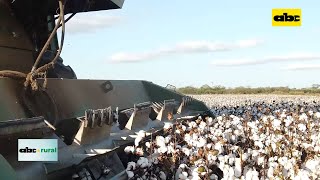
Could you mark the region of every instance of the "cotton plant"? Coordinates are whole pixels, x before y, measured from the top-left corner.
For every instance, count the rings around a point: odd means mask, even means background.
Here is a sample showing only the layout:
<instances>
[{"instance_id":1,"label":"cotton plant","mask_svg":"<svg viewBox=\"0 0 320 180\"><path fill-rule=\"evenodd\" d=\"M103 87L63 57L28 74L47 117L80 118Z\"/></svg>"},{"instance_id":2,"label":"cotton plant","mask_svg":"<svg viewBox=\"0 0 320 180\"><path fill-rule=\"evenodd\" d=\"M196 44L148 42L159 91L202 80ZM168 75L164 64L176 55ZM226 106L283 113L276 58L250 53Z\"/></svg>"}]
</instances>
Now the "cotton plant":
<instances>
[{"instance_id":1,"label":"cotton plant","mask_svg":"<svg viewBox=\"0 0 320 180\"><path fill-rule=\"evenodd\" d=\"M252 180L261 179L320 179L320 106L316 103L308 103L301 101L275 101L267 100L260 102L237 102L233 105L223 106L212 110L214 117L200 117L194 121L182 121L175 124L167 122L164 126L164 134L154 137L149 141L142 143L146 133L139 132L134 146L125 147L125 152L141 157L135 162L129 162L126 169L129 179L183 179L187 180L196 179L248 179ZM143 152L150 152L144 155Z\"/></svg>"}]
</instances>

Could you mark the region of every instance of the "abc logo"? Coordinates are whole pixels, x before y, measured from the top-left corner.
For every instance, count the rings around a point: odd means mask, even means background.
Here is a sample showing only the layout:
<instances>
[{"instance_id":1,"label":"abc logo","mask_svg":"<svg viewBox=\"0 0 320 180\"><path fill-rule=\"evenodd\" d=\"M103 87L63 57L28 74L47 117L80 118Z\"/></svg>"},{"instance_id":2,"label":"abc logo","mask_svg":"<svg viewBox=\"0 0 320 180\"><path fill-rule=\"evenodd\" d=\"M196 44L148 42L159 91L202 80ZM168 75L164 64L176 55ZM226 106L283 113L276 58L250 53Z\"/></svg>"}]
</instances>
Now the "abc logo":
<instances>
[{"instance_id":1,"label":"abc logo","mask_svg":"<svg viewBox=\"0 0 320 180\"><path fill-rule=\"evenodd\" d=\"M273 20L279 22L283 22L290 21L288 22L296 21L300 21L300 16L298 15L288 15L288 13L283 13L283 15L278 15L274 16Z\"/></svg>"},{"instance_id":2,"label":"abc logo","mask_svg":"<svg viewBox=\"0 0 320 180\"><path fill-rule=\"evenodd\" d=\"M301 13L301 9L273 9L272 12L272 26L301 26L302 18Z\"/></svg>"},{"instance_id":3,"label":"abc logo","mask_svg":"<svg viewBox=\"0 0 320 180\"><path fill-rule=\"evenodd\" d=\"M26 147L26 148L23 149L19 149L19 152L22 153L35 153L38 151L36 149Z\"/></svg>"}]
</instances>

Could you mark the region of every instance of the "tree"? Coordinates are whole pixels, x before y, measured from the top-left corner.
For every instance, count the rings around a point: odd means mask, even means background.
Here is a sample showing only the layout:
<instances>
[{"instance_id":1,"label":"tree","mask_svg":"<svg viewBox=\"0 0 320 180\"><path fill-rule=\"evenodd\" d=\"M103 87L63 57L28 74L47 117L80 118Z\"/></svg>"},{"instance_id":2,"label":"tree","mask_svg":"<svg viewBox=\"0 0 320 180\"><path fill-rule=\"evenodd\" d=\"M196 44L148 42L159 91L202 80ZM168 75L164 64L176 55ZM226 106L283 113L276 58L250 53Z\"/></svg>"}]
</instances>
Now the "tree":
<instances>
[{"instance_id":1,"label":"tree","mask_svg":"<svg viewBox=\"0 0 320 180\"><path fill-rule=\"evenodd\" d=\"M319 89L320 87L320 85L318 84L313 84L312 87L314 89Z\"/></svg>"}]
</instances>

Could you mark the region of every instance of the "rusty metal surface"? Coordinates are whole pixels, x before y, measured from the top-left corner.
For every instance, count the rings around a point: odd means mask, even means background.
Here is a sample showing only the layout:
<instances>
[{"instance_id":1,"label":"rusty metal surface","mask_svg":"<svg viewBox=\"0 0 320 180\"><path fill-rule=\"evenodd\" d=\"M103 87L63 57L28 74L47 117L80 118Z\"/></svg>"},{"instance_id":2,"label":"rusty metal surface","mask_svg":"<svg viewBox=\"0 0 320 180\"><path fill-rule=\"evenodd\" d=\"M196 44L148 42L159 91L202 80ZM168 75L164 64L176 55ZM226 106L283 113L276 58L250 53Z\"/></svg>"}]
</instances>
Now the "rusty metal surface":
<instances>
[{"instance_id":1,"label":"rusty metal surface","mask_svg":"<svg viewBox=\"0 0 320 180\"><path fill-rule=\"evenodd\" d=\"M84 116L84 112L88 109L103 109L110 106L114 109L117 107L121 110L125 109L132 108L134 104L142 103L147 101L154 102L162 102L165 100L172 99L181 102L184 96L168 90L164 88L145 81L131 80L84 80L62 79L48 79L47 84L46 95L54 105L54 107L41 110L50 112L38 112L38 116L42 115L49 119L54 117L56 121ZM23 105L21 96L23 89L21 83L7 78L0 78L0 121L11 119L27 118L26 109ZM196 111L206 111L208 109L202 102L194 101L189 104ZM40 100L37 104L46 103L39 95L33 97ZM39 79L39 84L43 83L43 79ZM35 106L34 103L29 106Z\"/></svg>"},{"instance_id":2,"label":"rusty metal surface","mask_svg":"<svg viewBox=\"0 0 320 180\"><path fill-rule=\"evenodd\" d=\"M3 136L11 136L15 134L24 133L30 131L32 131L43 128L46 128L47 126L44 121L44 118L42 117L34 117L36 118L20 119L5 121L1 121L0 124L0 137Z\"/></svg>"},{"instance_id":3,"label":"rusty metal surface","mask_svg":"<svg viewBox=\"0 0 320 180\"><path fill-rule=\"evenodd\" d=\"M85 0L68 0L68 3L66 4L65 11L66 14L71 13L77 12L77 13L81 12L96 11L104 10L117 9L122 8L123 4L124 4L124 0L89 0L91 1ZM28 10L33 8L35 7L30 5L39 4L39 1L35 0L25 0L23 1L14 1L13 6L18 9L24 8L28 8ZM56 14L56 10L59 8L58 4L56 0L46 0L46 6L45 4L46 9L46 13L51 14ZM37 7L40 8L42 7Z\"/></svg>"},{"instance_id":4,"label":"rusty metal surface","mask_svg":"<svg viewBox=\"0 0 320 180\"><path fill-rule=\"evenodd\" d=\"M4 3L0 3L0 70L6 70L13 69L25 72L30 69L33 61L33 56L32 52L33 48L31 41L23 28L22 24L19 23L17 19L14 15Z\"/></svg>"},{"instance_id":5,"label":"rusty metal surface","mask_svg":"<svg viewBox=\"0 0 320 180\"><path fill-rule=\"evenodd\" d=\"M53 98L57 107L59 114L59 119L65 119L75 117L84 116L85 110L90 109L100 109L105 108L111 106L114 110L117 106L119 110L124 109L131 108L134 104L148 101L151 99L148 94L146 90L142 81L128 80L82 80L60 79L48 79L47 93Z\"/></svg>"},{"instance_id":6,"label":"rusty metal surface","mask_svg":"<svg viewBox=\"0 0 320 180\"><path fill-rule=\"evenodd\" d=\"M27 116L25 111L21 104L21 96L20 94L22 89L23 89L21 84L14 80L6 78L0 78L0 121L2 121L16 119L26 118Z\"/></svg>"},{"instance_id":7,"label":"rusty metal surface","mask_svg":"<svg viewBox=\"0 0 320 180\"><path fill-rule=\"evenodd\" d=\"M21 82L7 78L0 78L0 166L5 165L7 169L14 170L19 179L63 179L70 178L73 173L83 176L89 173L93 180L103 175L103 179L127 179L123 164L127 160L123 151L125 146L133 144L139 130L145 130L148 137L153 133L159 133L163 132L164 123L173 123L180 117L209 110L202 102L193 100L187 101L185 96L176 92L174 86L162 87L147 81L131 80L96 80L62 79L36 79L40 91L25 90ZM33 54L34 46L42 46L40 42L45 41L48 35L47 27L40 26L48 16L56 13L58 4L57 0L40 1L36 0L12 1L11 5L19 18L19 21L0 0L0 70L15 70L23 72L28 72L33 64L34 60ZM58 162L54 163L36 162L18 162L17 154L18 148L17 143L19 138L33 138L58 139ZM65 7L65 14L69 13L115 9L123 7L124 0L69 0ZM34 28L34 32L27 34L23 28L23 24L28 24ZM35 34L39 37L30 42L31 37ZM125 128L120 128L117 124L123 123ZM13 175L6 171L6 175ZM124 121L119 123L120 119Z\"/></svg>"},{"instance_id":8,"label":"rusty metal surface","mask_svg":"<svg viewBox=\"0 0 320 180\"><path fill-rule=\"evenodd\" d=\"M31 41L27 35L23 27L16 18L3 3L0 3L0 70L15 70L19 71L24 72L30 71L33 61L33 51L32 53L33 47Z\"/></svg>"},{"instance_id":9,"label":"rusty metal surface","mask_svg":"<svg viewBox=\"0 0 320 180\"><path fill-rule=\"evenodd\" d=\"M0 46L12 47L13 48L32 51L32 44L25 31L23 28L22 24L20 24L14 15L7 7L7 6L2 3L0 3ZM1 57L6 57L4 56L0 56Z\"/></svg>"}]
</instances>

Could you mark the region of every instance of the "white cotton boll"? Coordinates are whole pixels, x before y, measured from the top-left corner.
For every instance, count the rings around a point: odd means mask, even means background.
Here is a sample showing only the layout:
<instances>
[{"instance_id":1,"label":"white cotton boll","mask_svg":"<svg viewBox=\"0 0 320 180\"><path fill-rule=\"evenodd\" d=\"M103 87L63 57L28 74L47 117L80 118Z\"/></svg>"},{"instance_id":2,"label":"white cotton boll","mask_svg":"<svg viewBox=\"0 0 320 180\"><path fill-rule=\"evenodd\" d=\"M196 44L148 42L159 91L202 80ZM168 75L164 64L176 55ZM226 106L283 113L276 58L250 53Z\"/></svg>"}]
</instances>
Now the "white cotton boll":
<instances>
[{"instance_id":1,"label":"white cotton boll","mask_svg":"<svg viewBox=\"0 0 320 180\"><path fill-rule=\"evenodd\" d=\"M276 129L280 130L281 122L280 120L276 119L274 119L272 123L274 129Z\"/></svg>"},{"instance_id":2,"label":"white cotton boll","mask_svg":"<svg viewBox=\"0 0 320 180\"><path fill-rule=\"evenodd\" d=\"M140 130L137 134L138 137L140 137L144 138L146 136L146 132L144 130Z\"/></svg>"},{"instance_id":3,"label":"white cotton boll","mask_svg":"<svg viewBox=\"0 0 320 180\"><path fill-rule=\"evenodd\" d=\"M265 160L264 156L259 156L257 160L257 164L260 166L262 166L264 164Z\"/></svg>"},{"instance_id":4,"label":"white cotton boll","mask_svg":"<svg viewBox=\"0 0 320 180\"><path fill-rule=\"evenodd\" d=\"M187 127L186 129L186 126L182 125L181 127L183 131L186 131Z\"/></svg>"},{"instance_id":5,"label":"white cotton boll","mask_svg":"<svg viewBox=\"0 0 320 180\"><path fill-rule=\"evenodd\" d=\"M187 143L188 142L192 139L191 138L190 134L185 134L184 139Z\"/></svg>"},{"instance_id":6,"label":"white cotton boll","mask_svg":"<svg viewBox=\"0 0 320 180\"><path fill-rule=\"evenodd\" d=\"M218 180L218 176L214 174L213 173L210 177L210 180Z\"/></svg>"},{"instance_id":7,"label":"white cotton boll","mask_svg":"<svg viewBox=\"0 0 320 180\"><path fill-rule=\"evenodd\" d=\"M126 171L127 174L129 179L134 177L134 173L131 171Z\"/></svg>"},{"instance_id":8,"label":"white cotton boll","mask_svg":"<svg viewBox=\"0 0 320 180\"><path fill-rule=\"evenodd\" d=\"M244 153L242 156L243 161L247 161L250 155L248 153Z\"/></svg>"},{"instance_id":9,"label":"white cotton boll","mask_svg":"<svg viewBox=\"0 0 320 180\"><path fill-rule=\"evenodd\" d=\"M317 118L320 118L320 112L317 112L313 115Z\"/></svg>"},{"instance_id":10,"label":"white cotton boll","mask_svg":"<svg viewBox=\"0 0 320 180\"><path fill-rule=\"evenodd\" d=\"M283 166L285 162L286 164L287 161L287 157L281 157L278 159L278 163Z\"/></svg>"},{"instance_id":11,"label":"white cotton boll","mask_svg":"<svg viewBox=\"0 0 320 180\"><path fill-rule=\"evenodd\" d=\"M153 158L152 160L153 164L156 164L156 166L159 162L158 158Z\"/></svg>"},{"instance_id":12,"label":"white cotton boll","mask_svg":"<svg viewBox=\"0 0 320 180\"><path fill-rule=\"evenodd\" d=\"M267 116L263 116L262 121L265 123L269 122L268 119L268 117Z\"/></svg>"},{"instance_id":13,"label":"white cotton boll","mask_svg":"<svg viewBox=\"0 0 320 180\"><path fill-rule=\"evenodd\" d=\"M188 177L188 173L184 171L179 175L179 179L184 180L186 180Z\"/></svg>"},{"instance_id":14,"label":"white cotton boll","mask_svg":"<svg viewBox=\"0 0 320 180\"><path fill-rule=\"evenodd\" d=\"M200 129L204 129L208 126L207 125L206 123L202 121L203 122L200 122L199 127Z\"/></svg>"},{"instance_id":15,"label":"white cotton boll","mask_svg":"<svg viewBox=\"0 0 320 180\"><path fill-rule=\"evenodd\" d=\"M252 136L252 140L256 141L260 140L260 136L256 134L253 134Z\"/></svg>"},{"instance_id":16,"label":"white cotton boll","mask_svg":"<svg viewBox=\"0 0 320 180\"><path fill-rule=\"evenodd\" d=\"M297 150L293 150L292 155L295 157L300 157L302 153L301 152Z\"/></svg>"},{"instance_id":17,"label":"white cotton boll","mask_svg":"<svg viewBox=\"0 0 320 180\"><path fill-rule=\"evenodd\" d=\"M211 154L208 154L208 157L207 157L210 164L212 164L216 161L217 157Z\"/></svg>"},{"instance_id":18,"label":"white cotton boll","mask_svg":"<svg viewBox=\"0 0 320 180\"><path fill-rule=\"evenodd\" d=\"M171 123L164 123L164 130L167 130L173 127L173 124Z\"/></svg>"},{"instance_id":19,"label":"white cotton boll","mask_svg":"<svg viewBox=\"0 0 320 180\"><path fill-rule=\"evenodd\" d=\"M157 146L162 147L162 146L166 146L165 142L165 138L162 136L157 136L156 138L156 142Z\"/></svg>"},{"instance_id":20,"label":"white cotton boll","mask_svg":"<svg viewBox=\"0 0 320 180\"><path fill-rule=\"evenodd\" d=\"M143 180L147 180L147 176L145 174L141 177ZM149 179L148 178L148 180L149 180ZM151 180L151 179L150 178L150 180Z\"/></svg>"},{"instance_id":21,"label":"white cotton boll","mask_svg":"<svg viewBox=\"0 0 320 180\"><path fill-rule=\"evenodd\" d=\"M229 143L231 139L231 134L226 132L224 133L223 134L223 138L227 140Z\"/></svg>"},{"instance_id":22,"label":"white cotton boll","mask_svg":"<svg viewBox=\"0 0 320 180\"><path fill-rule=\"evenodd\" d=\"M173 153L178 149L176 149L171 145L170 144L167 148L167 153L169 154Z\"/></svg>"},{"instance_id":23,"label":"white cotton boll","mask_svg":"<svg viewBox=\"0 0 320 180\"><path fill-rule=\"evenodd\" d=\"M279 116L282 118L286 118L288 116L284 113L283 113Z\"/></svg>"},{"instance_id":24,"label":"white cotton boll","mask_svg":"<svg viewBox=\"0 0 320 180\"><path fill-rule=\"evenodd\" d=\"M236 142L237 141L237 137L235 135L231 135L231 140L232 142Z\"/></svg>"},{"instance_id":25,"label":"white cotton boll","mask_svg":"<svg viewBox=\"0 0 320 180\"><path fill-rule=\"evenodd\" d=\"M253 157L257 157L259 155L259 151L257 150L252 150L252 155Z\"/></svg>"},{"instance_id":26,"label":"white cotton boll","mask_svg":"<svg viewBox=\"0 0 320 180\"><path fill-rule=\"evenodd\" d=\"M159 174L160 179L162 180L166 180L166 174L162 171L160 171Z\"/></svg>"},{"instance_id":27,"label":"white cotton boll","mask_svg":"<svg viewBox=\"0 0 320 180\"><path fill-rule=\"evenodd\" d=\"M245 177L245 179L248 180L252 180L253 174L252 175L252 170L250 169L246 172Z\"/></svg>"},{"instance_id":28,"label":"white cotton boll","mask_svg":"<svg viewBox=\"0 0 320 180\"><path fill-rule=\"evenodd\" d=\"M241 163L241 159L240 158L236 158L235 161L234 173L235 177L240 178L242 174Z\"/></svg>"},{"instance_id":29,"label":"white cotton boll","mask_svg":"<svg viewBox=\"0 0 320 180\"><path fill-rule=\"evenodd\" d=\"M218 121L222 121L223 117L222 116L218 116L217 119Z\"/></svg>"},{"instance_id":30,"label":"white cotton boll","mask_svg":"<svg viewBox=\"0 0 320 180\"><path fill-rule=\"evenodd\" d=\"M193 139L191 140L197 141L199 137L198 134L192 134L191 138Z\"/></svg>"},{"instance_id":31,"label":"white cotton boll","mask_svg":"<svg viewBox=\"0 0 320 180\"><path fill-rule=\"evenodd\" d=\"M222 170L223 172L223 174L224 178L228 179L229 175L229 166L225 165Z\"/></svg>"},{"instance_id":32,"label":"white cotton boll","mask_svg":"<svg viewBox=\"0 0 320 180\"><path fill-rule=\"evenodd\" d=\"M198 142L197 145L198 148L205 146L207 142L206 139L201 137Z\"/></svg>"},{"instance_id":33,"label":"white cotton boll","mask_svg":"<svg viewBox=\"0 0 320 180\"><path fill-rule=\"evenodd\" d=\"M179 129L177 129L176 128L175 133L180 134L181 133Z\"/></svg>"},{"instance_id":34,"label":"white cotton boll","mask_svg":"<svg viewBox=\"0 0 320 180\"><path fill-rule=\"evenodd\" d=\"M305 149L312 148L314 147L310 144L306 143L302 143L302 145Z\"/></svg>"},{"instance_id":35,"label":"white cotton boll","mask_svg":"<svg viewBox=\"0 0 320 180\"><path fill-rule=\"evenodd\" d=\"M140 145L139 144L143 138L143 137L138 136L135 140L134 142L136 147Z\"/></svg>"},{"instance_id":36,"label":"white cotton boll","mask_svg":"<svg viewBox=\"0 0 320 180\"><path fill-rule=\"evenodd\" d=\"M149 148L151 147L151 143L150 142L146 142L145 145L148 149Z\"/></svg>"},{"instance_id":37,"label":"white cotton boll","mask_svg":"<svg viewBox=\"0 0 320 180\"><path fill-rule=\"evenodd\" d=\"M131 170L135 170L136 168L136 163L134 162L129 162L127 165L127 166L126 170L130 171Z\"/></svg>"},{"instance_id":38,"label":"white cotton boll","mask_svg":"<svg viewBox=\"0 0 320 180\"><path fill-rule=\"evenodd\" d=\"M230 128L231 124L232 123L228 121L224 123L226 124L225 125L224 124L225 128Z\"/></svg>"},{"instance_id":39,"label":"white cotton boll","mask_svg":"<svg viewBox=\"0 0 320 180\"><path fill-rule=\"evenodd\" d=\"M228 160L230 166L234 165L235 162L235 158L234 157L230 157Z\"/></svg>"},{"instance_id":40,"label":"white cotton boll","mask_svg":"<svg viewBox=\"0 0 320 180\"><path fill-rule=\"evenodd\" d=\"M320 161L318 160L309 160L306 162L306 166L305 164L306 168L307 168L313 172L319 171L319 169L317 169L317 165L318 167L320 165Z\"/></svg>"},{"instance_id":41,"label":"white cotton boll","mask_svg":"<svg viewBox=\"0 0 320 180\"><path fill-rule=\"evenodd\" d=\"M158 152L163 154L167 152L167 150L168 150L166 146L161 146L160 148L159 146Z\"/></svg>"},{"instance_id":42,"label":"white cotton boll","mask_svg":"<svg viewBox=\"0 0 320 180\"><path fill-rule=\"evenodd\" d=\"M271 145L273 151L276 151L277 147L275 143L272 142Z\"/></svg>"},{"instance_id":43,"label":"white cotton boll","mask_svg":"<svg viewBox=\"0 0 320 180\"><path fill-rule=\"evenodd\" d=\"M292 116L287 116L287 118L283 121L285 121L285 125L286 127L290 126L293 121L293 120Z\"/></svg>"},{"instance_id":44,"label":"white cotton boll","mask_svg":"<svg viewBox=\"0 0 320 180\"><path fill-rule=\"evenodd\" d=\"M190 152L189 148L185 147L184 148L183 146L182 151L186 156L190 156Z\"/></svg>"},{"instance_id":45,"label":"white cotton boll","mask_svg":"<svg viewBox=\"0 0 320 180\"><path fill-rule=\"evenodd\" d=\"M301 132L305 132L306 131L306 127L305 124L298 124L298 128Z\"/></svg>"},{"instance_id":46,"label":"white cotton boll","mask_svg":"<svg viewBox=\"0 0 320 180\"><path fill-rule=\"evenodd\" d=\"M236 130L235 129L233 133L235 134L233 135L239 136L240 135L240 131L237 129Z\"/></svg>"},{"instance_id":47,"label":"white cotton boll","mask_svg":"<svg viewBox=\"0 0 320 180\"><path fill-rule=\"evenodd\" d=\"M293 164L292 163L288 161L289 162L287 162L283 165L284 167L284 169L288 170L293 169Z\"/></svg>"},{"instance_id":48,"label":"white cotton boll","mask_svg":"<svg viewBox=\"0 0 320 180\"><path fill-rule=\"evenodd\" d=\"M225 165L224 159L223 161L220 161L219 165L218 163L218 169L219 167L222 171Z\"/></svg>"},{"instance_id":49,"label":"white cotton boll","mask_svg":"<svg viewBox=\"0 0 320 180\"><path fill-rule=\"evenodd\" d=\"M180 164L179 167L179 169L185 169L189 167L185 164Z\"/></svg>"},{"instance_id":50,"label":"white cotton boll","mask_svg":"<svg viewBox=\"0 0 320 180\"><path fill-rule=\"evenodd\" d=\"M269 118L272 122L275 118L274 116L269 116Z\"/></svg>"},{"instance_id":51,"label":"white cotton boll","mask_svg":"<svg viewBox=\"0 0 320 180\"><path fill-rule=\"evenodd\" d=\"M166 144L169 143L171 139L171 135L167 135L169 136L165 137L165 142Z\"/></svg>"},{"instance_id":52,"label":"white cotton boll","mask_svg":"<svg viewBox=\"0 0 320 180\"><path fill-rule=\"evenodd\" d=\"M300 177L301 180L309 180L310 178L309 179L309 175L308 171L302 169L300 170L299 171L297 176Z\"/></svg>"},{"instance_id":53,"label":"white cotton boll","mask_svg":"<svg viewBox=\"0 0 320 180\"><path fill-rule=\"evenodd\" d=\"M304 113L303 113L299 116L299 120L308 120L308 116Z\"/></svg>"},{"instance_id":54,"label":"white cotton boll","mask_svg":"<svg viewBox=\"0 0 320 180\"><path fill-rule=\"evenodd\" d=\"M218 143L215 144L214 149L218 150L219 152L219 154L223 152L223 148L222 144L218 142Z\"/></svg>"},{"instance_id":55,"label":"white cotton boll","mask_svg":"<svg viewBox=\"0 0 320 180\"><path fill-rule=\"evenodd\" d=\"M273 167L269 167L268 171L267 172L267 177L271 179L275 178L274 177L273 172L274 174L274 168Z\"/></svg>"},{"instance_id":56,"label":"white cotton boll","mask_svg":"<svg viewBox=\"0 0 320 180\"><path fill-rule=\"evenodd\" d=\"M149 163L147 158L142 157L141 156L137 162L138 163L136 164L142 168L144 168L148 166L148 162Z\"/></svg>"},{"instance_id":57,"label":"white cotton boll","mask_svg":"<svg viewBox=\"0 0 320 180\"><path fill-rule=\"evenodd\" d=\"M207 123L209 126L213 125L214 122L212 117L210 117L207 119Z\"/></svg>"},{"instance_id":58,"label":"white cotton boll","mask_svg":"<svg viewBox=\"0 0 320 180\"><path fill-rule=\"evenodd\" d=\"M252 174L252 180L259 180L259 172L255 170L253 170L251 176Z\"/></svg>"},{"instance_id":59,"label":"white cotton boll","mask_svg":"<svg viewBox=\"0 0 320 180\"><path fill-rule=\"evenodd\" d=\"M237 125L241 123L241 121L239 117L234 117L232 123L232 124L236 126Z\"/></svg>"},{"instance_id":60,"label":"white cotton boll","mask_svg":"<svg viewBox=\"0 0 320 180\"><path fill-rule=\"evenodd\" d=\"M133 153L135 149L133 146L129 146L125 147L124 151L128 154L131 153Z\"/></svg>"},{"instance_id":61,"label":"white cotton boll","mask_svg":"<svg viewBox=\"0 0 320 180\"><path fill-rule=\"evenodd\" d=\"M136 148L135 153L136 155L143 156L144 152L142 148Z\"/></svg>"},{"instance_id":62,"label":"white cotton boll","mask_svg":"<svg viewBox=\"0 0 320 180\"><path fill-rule=\"evenodd\" d=\"M265 148L264 147L264 144L260 141L256 141L255 140L254 145L260 148L261 149Z\"/></svg>"},{"instance_id":63,"label":"white cotton boll","mask_svg":"<svg viewBox=\"0 0 320 180\"><path fill-rule=\"evenodd\" d=\"M194 128L198 126L197 125L196 122L193 121L188 124L188 125L190 128Z\"/></svg>"}]
</instances>

